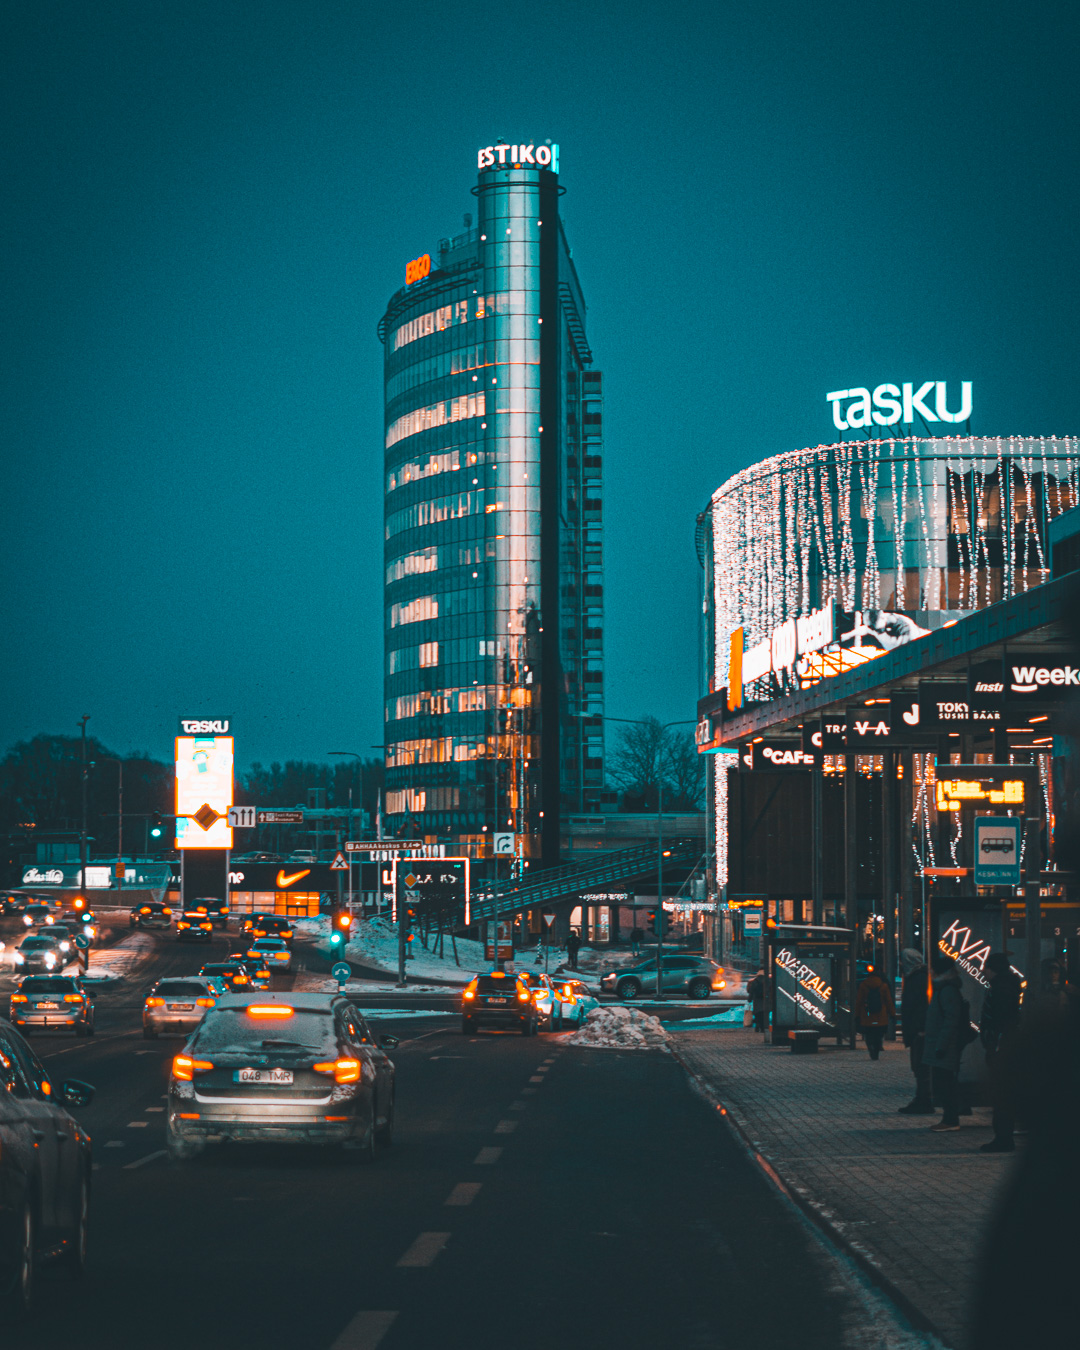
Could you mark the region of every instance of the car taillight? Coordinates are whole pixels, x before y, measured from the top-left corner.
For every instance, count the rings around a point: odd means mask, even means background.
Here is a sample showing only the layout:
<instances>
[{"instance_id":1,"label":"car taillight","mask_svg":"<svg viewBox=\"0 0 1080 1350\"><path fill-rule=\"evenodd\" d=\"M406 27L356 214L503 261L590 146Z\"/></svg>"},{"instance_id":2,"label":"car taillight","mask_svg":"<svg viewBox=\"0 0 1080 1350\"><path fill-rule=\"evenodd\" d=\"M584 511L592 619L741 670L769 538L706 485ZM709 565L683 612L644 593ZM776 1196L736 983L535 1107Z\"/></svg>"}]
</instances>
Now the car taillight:
<instances>
[{"instance_id":1,"label":"car taillight","mask_svg":"<svg viewBox=\"0 0 1080 1350\"><path fill-rule=\"evenodd\" d=\"M180 921L177 924L178 930L183 929L189 928L190 924L188 922Z\"/></svg>"},{"instance_id":2,"label":"car taillight","mask_svg":"<svg viewBox=\"0 0 1080 1350\"><path fill-rule=\"evenodd\" d=\"M66 994L64 997L64 1001L70 1003L83 1003L83 996L80 994Z\"/></svg>"},{"instance_id":3,"label":"car taillight","mask_svg":"<svg viewBox=\"0 0 1080 1350\"><path fill-rule=\"evenodd\" d=\"M470 989L466 989L463 993L463 998L466 1000L471 1000L475 998L475 992Z\"/></svg>"},{"instance_id":4,"label":"car taillight","mask_svg":"<svg viewBox=\"0 0 1080 1350\"><path fill-rule=\"evenodd\" d=\"M334 1075L336 1084L345 1084L359 1081L361 1074L361 1064L359 1060L342 1058L332 1062L316 1063L312 1067L315 1072Z\"/></svg>"},{"instance_id":5,"label":"car taillight","mask_svg":"<svg viewBox=\"0 0 1080 1350\"><path fill-rule=\"evenodd\" d=\"M165 1001L162 997L153 996L146 999L146 1007L156 1007L163 1006Z\"/></svg>"},{"instance_id":6,"label":"car taillight","mask_svg":"<svg viewBox=\"0 0 1080 1350\"><path fill-rule=\"evenodd\" d=\"M184 1081L191 1081L194 1075L212 1070L214 1066L211 1062L193 1059L187 1056L181 1055L174 1057L172 1069L173 1075L176 1079Z\"/></svg>"},{"instance_id":7,"label":"car taillight","mask_svg":"<svg viewBox=\"0 0 1080 1350\"><path fill-rule=\"evenodd\" d=\"M171 916L172 912L172 909L168 907L163 907L162 913L165 915Z\"/></svg>"},{"instance_id":8,"label":"car taillight","mask_svg":"<svg viewBox=\"0 0 1080 1350\"><path fill-rule=\"evenodd\" d=\"M240 985L249 983L249 977L246 975L236 975L231 978L234 985Z\"/></svg>"},{"instance_id":9,"label":"car taillight","mask_svg":"<svg viewBox=\"0 0 1080 1350\"><path fill-rule=\"evenodd\" d=\"M200 1007L204 1007L208 1008L216 1006L216 1000L212 998L198 998L196 1001L196 1005Z\"/></svg>"},{"instance_id":10,"label":"car taillight","mask_svg":"<svg viewBox=\"0 0 1080 1350\"><path fill-rule=\"evenodd\" d=\"M525 990L520 990L517 996L519 1001L528 1002L530 998L529 992Z\"/></svg>"},{"instance_id":11,"label":"car taillight","mask_svg":"<svg viewBox=\"0 0 1080 1350\"><path fill-rule=\"evenodd\" d=\"M24 1003L28 1001L27 996L20 994L13 994L11 997L11 1003Z\"/></svg>"}]
</instances>

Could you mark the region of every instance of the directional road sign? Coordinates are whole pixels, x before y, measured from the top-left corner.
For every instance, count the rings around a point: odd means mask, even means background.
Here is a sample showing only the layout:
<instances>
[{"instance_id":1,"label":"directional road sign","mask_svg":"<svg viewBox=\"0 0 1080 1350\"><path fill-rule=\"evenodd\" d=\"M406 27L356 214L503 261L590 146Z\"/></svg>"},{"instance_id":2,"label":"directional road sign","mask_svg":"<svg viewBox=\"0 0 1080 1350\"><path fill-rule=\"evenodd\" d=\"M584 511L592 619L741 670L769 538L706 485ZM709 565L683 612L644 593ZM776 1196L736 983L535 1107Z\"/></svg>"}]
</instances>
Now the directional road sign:
<instances>
[{"instance_id":1,"label":"directional road sign","mask_svg":"<svg viewBox=\"0 0 1080 1350\"><path fill-rule=\"evenodd\" d=\"M333 965L330 973L332 978L342 987L353 975L349 964L345 962L338 962Z\"/></svg>"},{"instance_id":2,"label":"directional road sign","mask_svg":"<svg viewBox=\"0 0 1080 1350\"><path fill-rule=\"evenodd\" d=\"M497 855L513 855L515 851L515 837L513 833L495 833L493 836L493 852Z\"/></svg>"},{"instance_id":3,"label":"directional road sign","mask_svg":"<svg viewBox=\"0 0 1080 1350\"><path fill-rule=\"evenodd\" d=\"M304 820L304 813L303 809L286 810L266 809L257 811L257 824L302 824Z\"/></svg>"},{"instance_id":4,"label":"directional road sign","mask_svg":"<svg viewBox=\"0 0 1080 1350\"><path fill-rule=\"evenodd\" d=\"M90 940L87 935L80 933L75 936L73 940L76 947L80 950L85 950L89 948L90 944Z\"/></svg>"},{"instance_id":5,"label":"directional road sign","mask_svg":"<svg viewBox=\"0 0 1080 1350\"><path fill-rule=\"evenodd\" d=\"M346 852L410 853L423 847L423 841L411 840L391 840L387 839L371 841L347 841L344 846Z\"/></svg>"},{"instance_id":6,"label":"directional road sign","mask_svg":"<svg viewBox=\"0 0 1080 1350\"><path fill-rule=\"evenodd\" d=\"M235 806L228 809L228 825L233 828L255 828L257 808L253 806Z\"/></svg>"}]
</instances>

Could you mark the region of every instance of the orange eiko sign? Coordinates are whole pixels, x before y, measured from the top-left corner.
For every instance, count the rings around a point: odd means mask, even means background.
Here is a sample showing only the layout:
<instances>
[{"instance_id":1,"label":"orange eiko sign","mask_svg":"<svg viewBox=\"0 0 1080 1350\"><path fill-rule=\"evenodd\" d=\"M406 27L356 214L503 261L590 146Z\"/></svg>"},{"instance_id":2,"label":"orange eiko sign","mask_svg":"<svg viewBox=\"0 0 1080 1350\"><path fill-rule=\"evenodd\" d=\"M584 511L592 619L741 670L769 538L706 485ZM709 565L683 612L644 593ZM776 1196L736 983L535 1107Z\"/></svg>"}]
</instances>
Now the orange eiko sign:
<instances>
[{"instance_id":1,"label":"orange eiko sign","mask_svg":"<svg viewBox=\"0 0 1080 1350\"><path fill-rule=\"evenodd\" d=\"M743 667L744 629L740 626L730 634L727 706L729 711L734 711L743 705Z\"/></svg>"},{"instance_id":2,"label":"orange eiko sign","mask_svg":"<svg viewBox=\"0 0 1080 1350\"><path fill-rule=\"evenodd\" d=\"M406 285L410 285L428 276L431 270L431 260L430 255L426 254L406 264L405 273Z\"/></svg>"}]
</instances>

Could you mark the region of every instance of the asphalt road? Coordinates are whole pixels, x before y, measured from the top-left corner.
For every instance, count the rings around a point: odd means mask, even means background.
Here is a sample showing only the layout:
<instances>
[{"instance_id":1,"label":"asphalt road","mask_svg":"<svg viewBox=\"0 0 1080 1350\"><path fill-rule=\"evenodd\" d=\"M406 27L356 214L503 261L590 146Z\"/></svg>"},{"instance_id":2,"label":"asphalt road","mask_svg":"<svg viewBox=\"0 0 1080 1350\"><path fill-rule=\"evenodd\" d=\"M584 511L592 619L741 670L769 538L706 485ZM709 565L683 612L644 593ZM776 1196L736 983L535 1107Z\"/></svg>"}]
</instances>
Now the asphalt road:
<instances>
[{"instance_id":1,"label":"asphalt road","mask_svg":"<svg viewBox=\"0 0 1080 1350\"><path fill-rule=\"evenodd\" d=\"M220 1146L193 1163L172 1166L163 1155L163 1106L169 1060L180 1040L143 1041L139 1016L143 993L155 976L193 972L208 954L161 939L124 981L98 995L98 1032L93 1041L38 1035L32 1041L55 1080L79 1076L97 1086L95 1102L79 1114L94 1139L95 1162L89 1269L80 1285L55 1270L43 1270L34 1319L3 1337L12 1349L283 1346L328 1350L581 1346L689 1350L836 1347L844 1343L845 1305L813 1239L688 1085L676 1060L659 1052L620 1053L568 1047L561 1036L461 1035L456 1017L381 1018L376 1025L403 1037L397 1051L397 1134L372 1166L280 1146Z\"/></svg>"}]
</instances>

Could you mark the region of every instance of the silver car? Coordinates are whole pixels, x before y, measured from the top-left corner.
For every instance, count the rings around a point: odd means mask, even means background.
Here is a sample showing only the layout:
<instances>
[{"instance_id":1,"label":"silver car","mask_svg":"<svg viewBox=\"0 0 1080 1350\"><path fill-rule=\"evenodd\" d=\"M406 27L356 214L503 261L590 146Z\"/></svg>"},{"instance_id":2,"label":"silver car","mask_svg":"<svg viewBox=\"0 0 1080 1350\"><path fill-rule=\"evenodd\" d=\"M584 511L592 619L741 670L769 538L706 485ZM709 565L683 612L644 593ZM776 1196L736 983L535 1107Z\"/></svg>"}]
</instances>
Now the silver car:
<instances>
[{"instance_id":1,"label":"silver car","mask_svg":"<svg viewBox=\"0 0 1080 1350\"><path fill-rule=\"evenodd\" d=\"M203 977L163 978L155 984L146 998L143 1013L143 1033L145 1038L153 1039L163 1032L188 1035L202 1021L208 1010L214 1007L218 1000L217 988L211 980Z\"/></svg>"},{"instance_id":2,"label":"silver car","mask_svg":"<svg viewBox=\"0 0 1080 1350\"><path fill-rule=\"evenodd\" d=\"M27 936L15 951L13 959L15 973L19 975L30 973L60 973L66 962L65 955L51 935L41 933Z\"/></svg>"},{"instance_id":3,"label":"silver car","mask_svg":"<svg viewBox=\"0 0 1080 1350\"><path fill-rule=\"evenodd\" d=\"M703 999L726 988L723 968L705 956L686 954L663 954L661 972L661 991L666 994L682 994L693 999ZM656 992L656 957L607 973L600 980L601 990L622 1000L636 999Z\"/></svg>"},{"instance_id":4,"label":"silver car","mask_svg":"<svg viewBox=\"0 0 1080 1350\"><path fill-rule=\"evenodd\" d=\"M320 1143L353 1149L361 1161L373 1159L377 1142L390 1143L394 1118L394 1065L384 1051L398 1043L394 1036L375 1037L359 1011L342 996L307 993L234 994L221 999L173 1061L169 1088L165 1138L170 1155L178 1161L194 1155L208 1142L221 1140Z\"/></svg>"}]
</instances>

